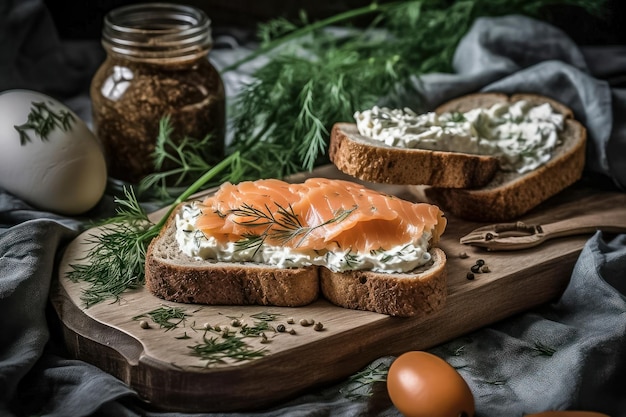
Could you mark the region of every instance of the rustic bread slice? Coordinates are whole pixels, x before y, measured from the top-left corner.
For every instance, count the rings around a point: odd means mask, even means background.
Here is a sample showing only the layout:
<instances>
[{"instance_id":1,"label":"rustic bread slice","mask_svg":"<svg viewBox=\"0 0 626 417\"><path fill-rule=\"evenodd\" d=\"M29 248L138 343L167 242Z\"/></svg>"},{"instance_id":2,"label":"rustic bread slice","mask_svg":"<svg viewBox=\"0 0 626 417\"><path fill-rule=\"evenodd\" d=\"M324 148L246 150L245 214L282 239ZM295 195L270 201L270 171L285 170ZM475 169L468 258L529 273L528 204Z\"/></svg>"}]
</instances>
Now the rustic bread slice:
<instances>
[{"instance_id":1,"label":"rustic bread slice","mask_svg":"<svg viewBox=\"0 0 626 417\"><path fill-rule=\"evenodd\" d=\"M174 302L216 305L248 305L252 304L295 307L309 304L322 295L338 306L396 316L423 316L443 308L447 294L446 256L440 248L431 248L432 262L406 274L391 274L368 271L333 272L323 267L313 266L301 268L283 269L256 263L232 263L193 259L181 252L175 238L176 227L175 212L171 216L158 236L152 241L147 250L145 266L146 288L157 297Z\"/></svg>"},{"instance_id":2,"label":"rustic bread slice","mask_svg":"<svg viewBox=\"0 0 626 417\"><path fill-rule=\"evenodd\" d=\"M458 111L467 111L478 106L490 106L495 99L515 101L526 100L536 104L550 103L553 108L565 116L564 131L560 133L561 144L557 147L553 156L546 164L523 175L513 172L498 171L488 185L478 189L454 189L439 187L427 187L423 191L429 200L438 205L448 213L469 220L490 222L509 221L526 213L541 203L574 183L581 178L585 163L586 129L574 119L572 111L561 103L543 96L530 94L519 94L510 96L488 93L490 94L475 94L458 98L438 107L437 112Z\"/></svg>"},{"instance_id":3,"label":"rustic bread slice","mask_svg":"<svg viewBox=\"0 0 626 417\"><path fill-rule=\"evenodd\" d=\"M318 267L311 267L287 269L280 269L267 265L252 263L233 263L198 260L185 255L179 248L175 235L176 231L175 212L170 217L158 236L149 245L146 255L145 271L146 287L151 293L166 300L178 302L217 305L245 305L302 306L315 301L319 295Z\"/></svg>"},{"instance_id":4,"label":"rustic bread slice","mask_svg":"<svg viewBox=\"0 0 626 417\"><path fill-rule=\"evenodd\" d=\"M430 248L431 262L424 266L405 274L397 273L393 274L379 273L368 271L352 271L340 273L335 273L325 268L320 268L320 276L321 290L324 297L334 304L347 308L353 309L373 311L394 316L412 316L421 317L440 310L444 305L447 295L447 281L446 258L445 254L440 248Z\"/></svg>"},{"instance_id":5,"label":"rustic bread slice","mask_svg":"<svg viewBox=\"0 0 626 417\"><path fill-rule=\"evenodd\" d=\"M364 181L402 185L417 185L421 184L452 188L472 188L484 186L493 178L499 167L498 159L491 156L470 154L457 152L447 152L393 147L359 134L356 124L344 123L336 123L332 128L329 147L329 157L333 164L342 172Z\"/></svg>"}]
</instances>

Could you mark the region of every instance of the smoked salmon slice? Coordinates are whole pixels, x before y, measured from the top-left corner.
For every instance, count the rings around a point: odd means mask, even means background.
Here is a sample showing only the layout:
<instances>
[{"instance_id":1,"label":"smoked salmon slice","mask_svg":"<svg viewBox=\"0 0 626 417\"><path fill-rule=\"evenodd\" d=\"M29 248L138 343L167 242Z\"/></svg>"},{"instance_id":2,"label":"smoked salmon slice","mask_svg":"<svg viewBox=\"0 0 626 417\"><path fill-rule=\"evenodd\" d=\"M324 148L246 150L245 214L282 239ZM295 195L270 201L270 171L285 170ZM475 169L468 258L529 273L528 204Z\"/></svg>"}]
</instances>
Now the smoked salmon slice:
<instances>
[{"instance_id":1,"label":"smoked salmon slice","mask_svg":"<svg viewBox=\"0 0 626 417\"><path fill-rule=\"evenodd\" d=\"M216 193L204 199L200 205L201 213L195 224L200 231L222 243L233 242L244 242L249 239L260 239L266 244L291 247L295 250L320 250L347 249L360 253L390 249L419 241L425 232L429 233L431 245L437 243L446 226L446 220L442 212L437 206L425 203L415 203L373 190L359 184L348 181L322 178L311 178L302 183L290 183L275 179L266 179L242 182L237 184L224 183Z\"/></svg>"}]
</instances>

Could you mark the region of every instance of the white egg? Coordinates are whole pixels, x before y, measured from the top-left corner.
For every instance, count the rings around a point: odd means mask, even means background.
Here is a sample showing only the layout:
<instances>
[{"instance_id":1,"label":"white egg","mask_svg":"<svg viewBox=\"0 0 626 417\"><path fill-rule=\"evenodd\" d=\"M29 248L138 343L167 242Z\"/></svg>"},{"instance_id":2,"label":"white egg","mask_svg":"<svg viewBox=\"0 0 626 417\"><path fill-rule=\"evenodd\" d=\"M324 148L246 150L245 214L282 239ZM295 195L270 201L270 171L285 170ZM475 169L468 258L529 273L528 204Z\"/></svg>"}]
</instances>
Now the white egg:
<instances>
[{"instance_id":1,"label":"white egg","mask_svg":"<svg viewBox=\"0 0 626 417\"><path fill-rule=\"evenodd\" d=\"M67 215L74 215L83 213L94 207L103 196L107 181L107 169L103 150L95 136L84 122L64 104L44 94L27 90L9 90L0 93L0 187L37 208Z\"/></svg>"}]
</instances>

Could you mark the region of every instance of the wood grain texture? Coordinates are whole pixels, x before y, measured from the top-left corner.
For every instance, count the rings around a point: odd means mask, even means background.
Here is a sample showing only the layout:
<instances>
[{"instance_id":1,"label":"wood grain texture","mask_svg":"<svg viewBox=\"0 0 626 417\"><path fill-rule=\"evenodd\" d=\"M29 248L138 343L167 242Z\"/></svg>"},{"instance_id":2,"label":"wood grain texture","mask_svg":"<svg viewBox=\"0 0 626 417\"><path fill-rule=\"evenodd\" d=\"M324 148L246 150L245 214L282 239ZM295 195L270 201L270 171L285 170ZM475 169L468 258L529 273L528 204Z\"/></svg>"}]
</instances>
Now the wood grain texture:
<instances>
[{"instance_id":1,"label":"wood grain texture","mask_svg":"<svg viewBox=\"0 0 626 417\"><path fill-rule=\"evenodd\" d=\"M155 297L144 288L125 293L119 303L104 302L86 309L80 299L84 284L71 282L65 276L70 264L79 262L87 250L86 233L74 240L65 251L51 294L52 303L61 321L66 344L72 355L95 365L117 377L135 389L144 400L159 409L189 412L240 411L266 408L310 390L348 377L378 357L399 354L406 351L426 349L554 299L559 296L567 284L579 252L590 235L556 238L534 248L508 252L490 252L459 244L459 238L482 224L450 218L440 245L448 257L448 298L443 310L425 318L395 318L379 314L336 307L322 299L304 307L288 308L254 306L223 306L215 307L167 302ZM190 346L203 342L204 323L230 327L231 317L237 317L250 324L254 322L252 315L263 312L279 314L272 326L283 324L295 330L296 334L267 331L269 343L262 344L260 338L246 338L251 347L266 349L266 355L259 359L206 366L207 362L190 354ZM613 216L623 210L626 194L597 191L573 187L553 198L522 219L529 223L546 223L595 212L602 216ZM151 329L144 329L132 318L164 305L180 307L190 316L176 328L167 331L152 323ZM466 274L477 259L483 259L492 272L476 274L474 280L466 280ZM416 198L409 188L384 186L386 190L405 198ZM302 317L324 323L324 330L320 331L297 324ZM339 175L331 169L321 173L328 176ZM466 258L458 257L461 252L468 254ZM295 324L286 323L291 316Z\"/></svg>"}]
</instances>

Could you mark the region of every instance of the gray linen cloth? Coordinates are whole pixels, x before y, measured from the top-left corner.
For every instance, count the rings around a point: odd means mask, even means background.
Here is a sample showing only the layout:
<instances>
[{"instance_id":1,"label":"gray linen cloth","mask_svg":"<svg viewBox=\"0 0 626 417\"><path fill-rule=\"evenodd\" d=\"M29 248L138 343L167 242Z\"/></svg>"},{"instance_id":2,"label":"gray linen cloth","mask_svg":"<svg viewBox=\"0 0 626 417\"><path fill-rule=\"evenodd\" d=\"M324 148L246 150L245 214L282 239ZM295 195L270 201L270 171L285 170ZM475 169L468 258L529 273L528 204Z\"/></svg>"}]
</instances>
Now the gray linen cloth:
<instances>
[{"instance_id":1,"label":"gray linen cloth","mask_svg":"<svg viewBox=\"0 0 626 417\"><path fill-rule=\"evenodd\" d=\"M475 396L477 417L517 416L552 409L583 409L603 412L615 417L626 415L626 235L606 236L599 232L589 239L579 258L569 284L560 299L431 349L459 369ZM107 195L93 211L80 218L68 218L36 210L0 189L0 416L183 416L179 413L163 413L150 410L140 401L132 389L110 375L89 364L68 358L59 335L58 320L50 309L47 297L56 265L65 245L89 224L87 220L112 215L111 197ZM455 57L455 74L431 74L420 80L430 106L452 97L475 91L536 92L550 95L571 106L589 131L588 171L610 179L613 185L622 189L626 184L626 90L610 83L626 72L626 48L580 50L565 34L545 23L518 16L478 20L460 44ZM24 87L66 97L66 103L88 119L87 91L74 92L75 84L93 71L94 54L89 48L67 49L49 32L54 29L39 1L24 1L7 4L22 11L16 15L11 9L0 13L11 24L0 24L1 89ZM257 416L398 416L382 386L376 385L372 395L352 399L345 393L354 387L348 380L258 412ZM36 37L46 42L47 48L38 52L57 54L48 63L56 68L57 82L42 74L18 72L25 56L31 56ZM242 51L216 50L212 55L218 66ZM537 355L537 342L553 348L553 355ZM394 358L382 357L370 366L388 365ZM66 58L77 53L86 55L82 60ZM398 105L412 105L409 97ZM16 43L8 42L8 36L21 41ZM245 415L235 413L203 415ZM231 87L240 80L230 79Z\"/></svg>"}]
</instances>

